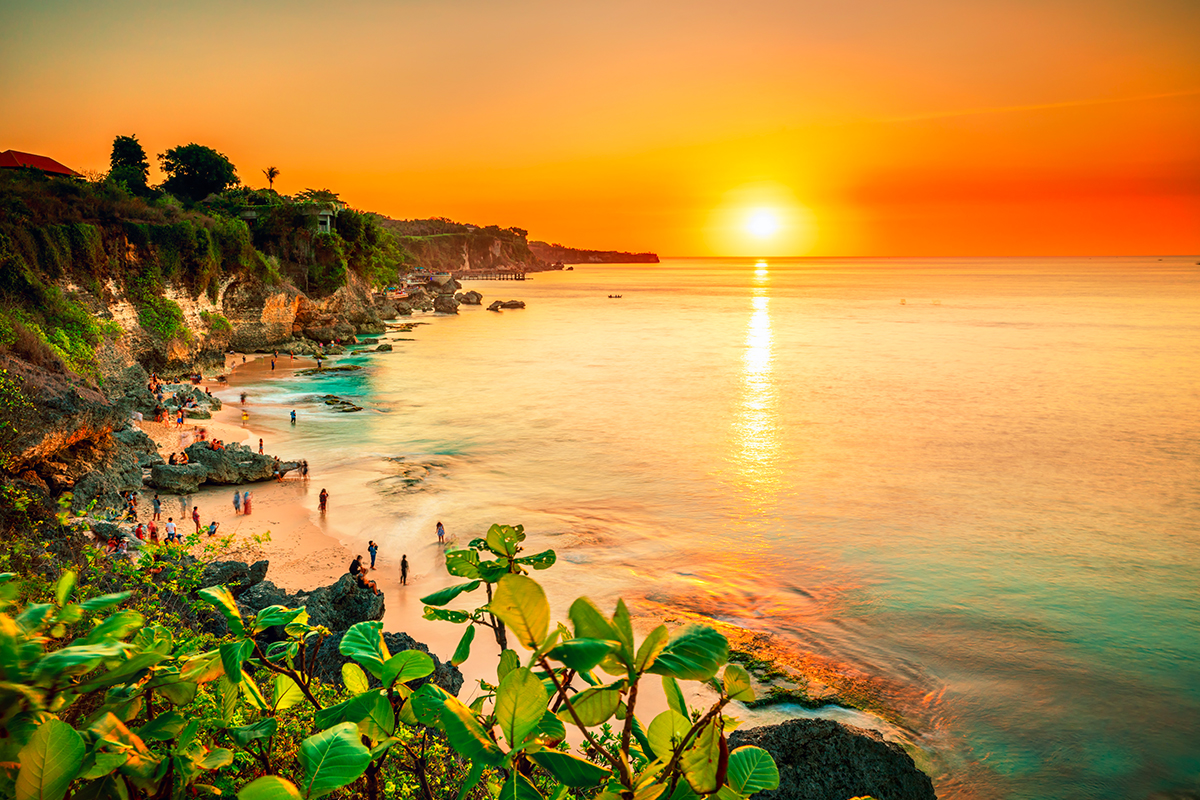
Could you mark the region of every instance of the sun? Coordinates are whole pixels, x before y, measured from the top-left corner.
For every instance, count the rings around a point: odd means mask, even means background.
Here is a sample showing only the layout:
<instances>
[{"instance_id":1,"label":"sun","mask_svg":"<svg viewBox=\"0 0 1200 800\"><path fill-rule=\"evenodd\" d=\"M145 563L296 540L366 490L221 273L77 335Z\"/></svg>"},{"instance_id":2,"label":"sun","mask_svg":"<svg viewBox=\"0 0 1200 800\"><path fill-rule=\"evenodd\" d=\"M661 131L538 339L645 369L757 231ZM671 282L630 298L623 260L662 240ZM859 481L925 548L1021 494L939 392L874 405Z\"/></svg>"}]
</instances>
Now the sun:
<instances>
[{"instance_id":1,"label":"sun","mask_svg":"<svg viewBox=\"0 0 1200 800\"><path fill-rule=\"evenodd\" d=\"M755 209L749 213L746 222L746 229L750 234L759 239L768 239L772 237L779 231L781 224L777 213L769 209Z\"/></svg>"}]
</instances>

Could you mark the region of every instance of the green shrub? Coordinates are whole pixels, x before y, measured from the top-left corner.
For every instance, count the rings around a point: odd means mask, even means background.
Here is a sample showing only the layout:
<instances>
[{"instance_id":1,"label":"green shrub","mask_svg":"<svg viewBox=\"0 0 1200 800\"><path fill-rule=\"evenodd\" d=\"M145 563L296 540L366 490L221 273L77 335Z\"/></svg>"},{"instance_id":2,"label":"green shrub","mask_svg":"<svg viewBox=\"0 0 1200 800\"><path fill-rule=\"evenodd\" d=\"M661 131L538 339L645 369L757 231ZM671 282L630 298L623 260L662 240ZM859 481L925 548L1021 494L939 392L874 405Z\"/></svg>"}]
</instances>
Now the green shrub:
<instances>
[{"instance_id":1,"label":"green shrub","mask_svg":"<svg viewBox=\"0 0 1200 800\"><path fill-rule=\"evenodd\" d=\"M176 338L187 340L191 334L184 321L182 310L178 304L168 298L152 295L144 296L139 305L139 325L144 329L151 332L164 342Z\"/></svg>"},{"instance_id":2,"label":"green shrub","mask_svg":"<svg viewBox=\"0 0 1200 800\"><path fill-rule=\"evenodd\" d=\"M210 331L215 333L222 332L228 332L232 330L232 326L226 317L218 313L211 313L207 311L200 311L200 318L209 326Z\"/></svg>"}]
</instances>

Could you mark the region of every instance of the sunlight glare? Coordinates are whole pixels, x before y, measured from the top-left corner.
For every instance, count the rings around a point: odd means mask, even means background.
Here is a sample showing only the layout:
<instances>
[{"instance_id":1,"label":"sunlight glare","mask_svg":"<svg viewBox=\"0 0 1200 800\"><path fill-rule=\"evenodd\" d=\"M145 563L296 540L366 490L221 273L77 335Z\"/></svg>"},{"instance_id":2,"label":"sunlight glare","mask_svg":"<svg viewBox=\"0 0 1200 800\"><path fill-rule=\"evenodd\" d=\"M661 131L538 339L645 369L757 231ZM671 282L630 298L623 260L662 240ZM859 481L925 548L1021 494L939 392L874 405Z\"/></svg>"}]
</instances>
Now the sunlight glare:
<instances>
[{"instance_id":1,"label":"sunlight glare","mask_svg":"<svg viewBox=\"0 0 1200 800\"><path fill-rule=\"evenodd\" d=\"M758 209L751 212L747 221L747 229L751 234L760 239L772 238L780 228L780 220L776 212L769 209Z\"/></svg>"}]
</instances>

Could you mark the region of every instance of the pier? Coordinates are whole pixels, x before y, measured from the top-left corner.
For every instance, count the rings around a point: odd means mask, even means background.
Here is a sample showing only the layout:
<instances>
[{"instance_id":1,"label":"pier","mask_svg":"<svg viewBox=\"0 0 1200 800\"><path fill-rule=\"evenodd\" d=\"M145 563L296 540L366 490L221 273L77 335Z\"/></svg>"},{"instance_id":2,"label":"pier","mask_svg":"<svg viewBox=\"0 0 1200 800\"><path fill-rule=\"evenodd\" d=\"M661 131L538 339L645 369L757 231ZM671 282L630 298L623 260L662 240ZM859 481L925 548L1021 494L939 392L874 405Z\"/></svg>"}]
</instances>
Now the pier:
<instances>
[{"instance_id":1,"label":"pier","mask_svg":"<svg viewBox=\"0 0 1200 800\"><path fill-rule=\"evenodd\" d=\"M465 270L455 272L454 277L458 280L507 280L522 281L526 280L526 273L522 271L510 270L483 270L479 271Z\"/></svg>"}]
</instances>

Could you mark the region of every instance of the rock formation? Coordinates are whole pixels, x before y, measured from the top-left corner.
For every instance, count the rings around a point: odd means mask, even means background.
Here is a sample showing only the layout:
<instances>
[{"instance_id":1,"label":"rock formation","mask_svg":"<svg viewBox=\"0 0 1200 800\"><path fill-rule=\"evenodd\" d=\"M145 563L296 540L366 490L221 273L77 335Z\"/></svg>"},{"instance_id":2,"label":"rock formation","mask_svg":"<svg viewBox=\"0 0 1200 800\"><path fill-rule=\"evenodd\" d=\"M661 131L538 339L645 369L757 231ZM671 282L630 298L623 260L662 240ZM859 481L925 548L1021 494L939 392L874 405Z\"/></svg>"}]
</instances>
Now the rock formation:
<instances>
[{"instance_id":1,"label":"rock formation","mask_svg":"<svg viewBox=\"0 0 1200 800\"><path fill-rule=\"evenodd\" d=\"M238 485L268 480L300 467L296 461L276 461L273 456L259 454L249 447L236 443L226 444L223 449L213 450L209 442L196 442L185 449L190 462L183 465L160 464L153 466L147 483L154 488L171 493L191 493L204 483L220 485Z\"/></svg>"},{"instance_id":2,"label":"rock formation","mask_svg":"<svg viewBox=\"0 0 1200 800\"><path fill-rule=\"evenodd\" d=\"M844 725L825 719L793 719L781 724L734 731L727 737L730 751L744 745L754 745L767 750L775 760L780 772L780 784L778 790L759 792L755 797L764 800L824 800L870 796L880 800L937 800L931 780L916 767L912 759L899 745L887 741L877 732Z\"/></svg>"},{"instance_id":3,"label":"rock formation","mask_svg":"<svg viewBox=\"0 0 1200 800\"><path fill-rule=\"evenodd\" d=\"M472 290L464 292L460 292L455 295L455 299L462 305L481 305L483 295L477 291Z\"/></svg>"}]
</instances>

